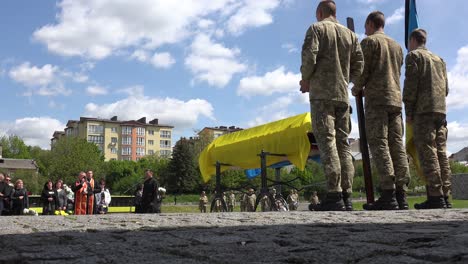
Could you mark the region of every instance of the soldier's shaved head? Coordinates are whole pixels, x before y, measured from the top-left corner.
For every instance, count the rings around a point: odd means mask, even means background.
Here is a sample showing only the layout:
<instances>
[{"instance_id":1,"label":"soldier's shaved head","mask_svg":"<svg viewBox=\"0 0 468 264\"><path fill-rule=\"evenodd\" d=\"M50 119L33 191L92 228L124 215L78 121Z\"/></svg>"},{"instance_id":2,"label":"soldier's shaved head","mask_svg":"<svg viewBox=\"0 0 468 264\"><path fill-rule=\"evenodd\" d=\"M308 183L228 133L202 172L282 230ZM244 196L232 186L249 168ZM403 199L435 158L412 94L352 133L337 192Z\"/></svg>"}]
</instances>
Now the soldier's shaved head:
<instances>
[{"instance_id":1,"label":"soldier's shaved head","mask_svg":"<svg viewBox=\"0 0 468 264\"><path fill-rule=\"evenodd\" d=\"M336 15L336 5L334 1L330 0L324 0L319 3L317 7L317 13L321 13L323 18L325 18L331 16L335 17Z\"/></svg>"},{"instance_id":2,"label":"soldier's shaved head","mask_svg":"<svg viewBox=\"0 0 468 264\"><path fill-rule=\"evenodd\" d=\"M414 30L413 30L410 35L410 40L413 39L420 45L424 45L426 44L427 36L427 32L423 29L419 28Z\"/></svg>"},{"instance_id":3,"label":"soldier's shaved head","mask_svg":"<svg viewBox=\"0 0 468 264\"><path fill-rule=\"evenodd\" d=\"M385 17L383 13L379 11L374 11L369 14L366 20L366 23L372 23L375 28L375 29L384 28L385 24Z\"/></svg>"}]
</instances>

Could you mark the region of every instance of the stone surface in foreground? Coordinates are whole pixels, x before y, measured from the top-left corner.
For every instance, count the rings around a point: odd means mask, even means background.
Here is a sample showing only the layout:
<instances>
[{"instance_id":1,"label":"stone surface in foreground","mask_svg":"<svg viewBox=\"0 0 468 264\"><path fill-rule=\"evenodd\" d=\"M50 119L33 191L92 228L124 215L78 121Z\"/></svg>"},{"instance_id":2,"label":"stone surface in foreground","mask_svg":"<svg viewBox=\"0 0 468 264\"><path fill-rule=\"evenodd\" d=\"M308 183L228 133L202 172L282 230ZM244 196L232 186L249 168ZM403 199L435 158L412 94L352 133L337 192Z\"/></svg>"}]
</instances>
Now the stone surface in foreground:
<instances>
[{"instance_id":1,"label":"stone surface in foreground","mask_svg":"<svg viewBox=\"0 0 468 264\"><path fill-rule=\"evenodd\" d=\"M468 263L468 210L453 210L369 212L298 212L191 214L136 215L124 214L93 216L44 216L0 217L2 227L0 243L1 250L0 263L175 263L345 263L447 263Z\"/></svg>"}]
</instances>

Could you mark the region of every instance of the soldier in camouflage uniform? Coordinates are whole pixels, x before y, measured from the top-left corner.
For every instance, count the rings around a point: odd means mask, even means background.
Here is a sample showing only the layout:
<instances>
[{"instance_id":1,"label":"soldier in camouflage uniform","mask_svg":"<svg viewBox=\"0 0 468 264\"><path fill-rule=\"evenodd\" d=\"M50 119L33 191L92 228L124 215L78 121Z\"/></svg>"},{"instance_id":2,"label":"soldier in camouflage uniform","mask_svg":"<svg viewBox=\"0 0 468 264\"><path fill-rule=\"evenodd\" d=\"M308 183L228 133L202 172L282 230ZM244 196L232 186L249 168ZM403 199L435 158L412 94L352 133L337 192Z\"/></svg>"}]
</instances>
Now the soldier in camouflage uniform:
<instances>
[{"instance_id":1,"label":"soldier in camouflage uniform","mask_svg":"<svg viewBox=\"0 0 468 264\"><path fill-rule=\"evenodd\" d=\"M202 191L202 192L199 199L199 208L201 213L206 213L207 206L208 202L208 197L206 195L205 191Z\"/></svg>"},{"instance_id":2,"label":"soldier in camouflage uniform","mask_svg":"<svg viewBox=\"0 0 468 264\"><path fill-rule=\"evenodd\" d=\"M363 205L365 210L387 210L408 209L406 198L406 192L410 177L407 157L403 141L402 104L400 85L401 68L403 63L403 54L402 49L398 43L384 33L385 19L384 14L378 10L369 14L365 23L366 38L361 43L365 63L363 73L351 90L356 97L362 90L365 96L365 113L367 138L372 156L380 177L381 196L375 203ZM397 194L395 197L395 189Z\"/></svg>"},{"instance_id":3,"label":"soldier in camouflage uniform","mask_svg":"<svg viewBox=\"0 0 468 264\"><path fill-rule=\"evenodd\" d=\"M326 198L316 209L321 210L352 210L352 205L349 199L351 195L354 170L348 139L351 128L350 123L350 111L348 91L348 83L357 79L363 71L363 55L356 35L350 30L339 24L336 18L336 6L334 1L323 1L318 4L316 15L318 22L311 25L307 31L302 49L302 62L301 69L302 79L300 83L302 92L310 92L312 123L312 129L321 153L321 159L328 182L328 190Z\"/></svg>"},{"instance_id":4,"label":"soldier in camouflage uniform","mask_svg":"<svg viewBox=\"0 0 468 264\"><path fill-rule=\"evenodd\" d=\"M245 195L244 198L245 211L249 212L253 212L255 211L256 195L253 189L251 187L248 191L248 194Z\"/></svg>"},{"instance_id":5,"label":"soldier in camouflage uniform","mask_svg":"<svg viewBox=\"0 0 468 264\"><path fill-rule=\"evenodd\" d=\"M236 204L236 197L233 191L230 191L230 193L229 197L227 201L227 205L228 209L229 212L233 212L234 210L234 208Z\"/></svg>"},{"instance_id":6,"label":"soldier in camouflage uniform","mask_svg":"<svg viewBox=\"0 0 468 264\"><path fill-rule=\"evenodd\" d=\"M411 33L409 43L410 51L406 57L406 76L404 85L403 100L405 104L405 109L407 121L413 124L414 138L419 157L427 183L427 200L419 204L414 204L416 209L446 208L446 203L444 198L449 196L450 190L450 170L446 153L447 126L446 115L446 97L448 94L448 81L445 62L438 56L428 50L425 46L427 34L423 29L416 29Z\"/></svg>"}]
</instances>

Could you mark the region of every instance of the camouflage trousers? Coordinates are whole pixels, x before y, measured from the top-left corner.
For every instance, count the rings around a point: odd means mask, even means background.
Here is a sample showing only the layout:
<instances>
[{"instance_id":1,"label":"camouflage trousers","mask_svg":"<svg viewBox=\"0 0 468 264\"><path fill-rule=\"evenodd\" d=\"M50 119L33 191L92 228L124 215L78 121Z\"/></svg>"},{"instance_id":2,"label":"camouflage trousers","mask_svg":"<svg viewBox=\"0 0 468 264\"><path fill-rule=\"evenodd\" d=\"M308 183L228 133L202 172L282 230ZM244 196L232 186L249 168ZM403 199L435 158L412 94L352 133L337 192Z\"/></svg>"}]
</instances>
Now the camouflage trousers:
<instances>
[{"instance_id":1,"label":"camouflage trousers","mask_svg":"<svg viewBox=\"0 0 468 264\"><path fill-rule=\"evenodd\" d=\"M451 185L451 171L446 152L446 145L448 129L447 128L446 115L441 113L427 113L423 114L416 114L414 117L414 136L415 144L421 164L423 172L426 178L428 191L428 196L433 196L450 195Z\"/></svg>"},{"instance_id":2,"label":"camouflage trousers","mask_svg":"<svg viewBox=\"0 0 468 264\"><path fill-rule=\"evenodd\" d=\"M410 180L408 161L405 148L403 142L403 128L401 108L393 106L379 106L377 107L366 107L366 130L368 142L373 161L377 168L380 179L380 186L382 190L393 190L398 189L406 191Z\"/></svg>"},{"instance_id":3,"label":"camouflage trousers","mask_svg":"<svg viewBox=\"0 0 468 264\"><path fill-rule=\"evenodd\" d=\"M345 103L327 100L311 100L312 130L317 141L320 152L321 161L327 178L327 182L328 192L342 192L340 191L352 192L352 187L354 174L354 170L348 138L351 129L349 105Z\"/></svg>"}]
</instances>

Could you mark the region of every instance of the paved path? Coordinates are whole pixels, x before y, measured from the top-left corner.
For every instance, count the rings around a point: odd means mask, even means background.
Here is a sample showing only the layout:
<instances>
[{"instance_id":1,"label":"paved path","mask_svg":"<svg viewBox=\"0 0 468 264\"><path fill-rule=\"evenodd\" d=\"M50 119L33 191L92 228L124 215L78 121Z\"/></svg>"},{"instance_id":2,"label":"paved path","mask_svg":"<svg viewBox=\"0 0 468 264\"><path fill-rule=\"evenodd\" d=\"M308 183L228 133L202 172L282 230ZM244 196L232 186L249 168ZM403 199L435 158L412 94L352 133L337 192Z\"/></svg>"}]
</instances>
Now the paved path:
<instances>
[{"instance_id":1,"label":"paved path","mask_svg":"<svg viewBox=\"0 0 468 264\"><path fill-rule=\"evenodd\" d=\"M144 215L122 214L95 216L44 216L0 217L0 253L0 263L433 263L468 263L468 209L463 209L444 210L373 212L360 211L352 212L315 212L299 211L293 212L245 213L178 214Z\"/></svg>"}]
</instances>

